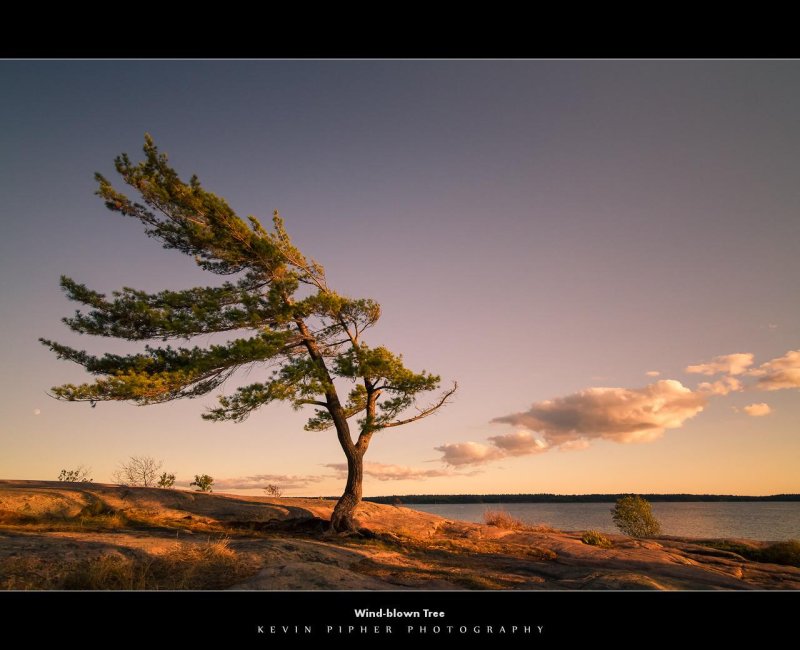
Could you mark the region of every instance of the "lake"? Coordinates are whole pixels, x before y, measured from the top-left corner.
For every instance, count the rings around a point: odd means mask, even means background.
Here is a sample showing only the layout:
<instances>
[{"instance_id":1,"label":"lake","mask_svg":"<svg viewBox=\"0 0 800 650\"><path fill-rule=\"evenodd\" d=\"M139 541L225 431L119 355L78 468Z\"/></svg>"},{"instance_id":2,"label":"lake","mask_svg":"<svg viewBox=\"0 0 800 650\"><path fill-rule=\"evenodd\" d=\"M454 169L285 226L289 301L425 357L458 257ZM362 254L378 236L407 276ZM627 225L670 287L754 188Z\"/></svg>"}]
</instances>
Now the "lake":
<instances>
[{"instance_id":1,"label":"lake","mask_svg":"<svg viewBox=\"0 0 800 650\"><path fill-rule=\"evenodd\" d=\"M800 502L658 502L652 504L653 512L662 524L662 530L665 535L711 538L732 537L774 541L800 538ZM503 510L529 524L546 524L560 530L583 530L592 529L613 533L619 532L613 524L610 511L614 503L523 503L503 505L475 503L471 504L403 504L407 507L453 519L482 523L485 510Z\"/></svg>"}]
</instances>

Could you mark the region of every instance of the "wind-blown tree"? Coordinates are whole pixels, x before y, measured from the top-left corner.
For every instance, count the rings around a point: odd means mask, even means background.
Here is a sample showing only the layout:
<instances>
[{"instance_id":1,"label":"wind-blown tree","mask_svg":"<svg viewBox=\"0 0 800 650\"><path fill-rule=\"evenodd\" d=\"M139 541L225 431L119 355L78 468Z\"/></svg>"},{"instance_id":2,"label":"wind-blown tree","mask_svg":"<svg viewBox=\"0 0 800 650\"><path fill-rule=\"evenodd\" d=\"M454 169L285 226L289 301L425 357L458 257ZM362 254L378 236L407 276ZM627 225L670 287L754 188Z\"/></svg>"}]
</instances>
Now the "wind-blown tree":
<instances>
[{"instance_id":1,"label":"wind-blown tree","mask_svg":"<svg viewBox=\"0 0 800 650\"><path fill-rule=\"evenodd\" d=\"M456 390L456 384L428 405L404 417L419 395L439 388L440 377L424 371L416 373L403 366L402 358L383 347L369 347L361 336L380 319L380 305L371 299L351 299L329 289L323 267L295 248L277 211L268 230L253 216L241 220L223 199L204 189L195 175L185 184L149 136L145 136L144 161L134 164L125 153L115 160L115 167L124 182L139 193L144 203L134 202L97 173L98 193L109 209L143 222L146 233L168 248L190 255L203 270L231 278L220 285L148 293L126 287L108 297L64 276L60 284L68 297L90 308L62 320L77 333L135 341L165 341L226 333L227 342L194 347L146 346L142 354L95 356L49 340L39 339L61 358L77 362L99 378L90 383L53 387L52 396L63 400L96 402L114 400L146 405L202 396L219 387L239 369L263 368L263 378L219 398L219 406L202 415L206 420L243 422L257 408L275 401L286 401L296 409L309 406L316 410L304 428L312 432L333 428L348 462L346 489L334 508L331 524L335 531L354 530L354 513L362 497L363 459L375 432L411 423L435 413ZM350 432L353 417L357 436Z\"/></svg>"}]
</instances>

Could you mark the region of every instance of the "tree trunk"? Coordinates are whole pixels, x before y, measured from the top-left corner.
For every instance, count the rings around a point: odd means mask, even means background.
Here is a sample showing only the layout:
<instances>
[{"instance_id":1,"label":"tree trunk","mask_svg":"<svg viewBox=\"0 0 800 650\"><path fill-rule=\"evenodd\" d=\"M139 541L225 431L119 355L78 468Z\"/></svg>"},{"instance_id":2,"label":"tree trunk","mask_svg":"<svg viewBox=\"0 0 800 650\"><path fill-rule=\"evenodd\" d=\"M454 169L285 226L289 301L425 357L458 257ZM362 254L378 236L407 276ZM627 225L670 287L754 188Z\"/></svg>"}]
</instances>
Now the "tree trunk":
<instances>
[{"instance_id":1,"label":"tree trunk","mask_svg":"<svg viewBox=\"0 0 800 650\"><path fill-rule=\"evenodd\" d=\"M350 449L345 448L345 453L347 457L348 473L346 486L343 494L338 501L334 509L331 519L331 528L337 532L349 532L357 530L354 519L355 511L362 498L363 464L363 452L354 446Z\"/></svg>"}]
</instances>

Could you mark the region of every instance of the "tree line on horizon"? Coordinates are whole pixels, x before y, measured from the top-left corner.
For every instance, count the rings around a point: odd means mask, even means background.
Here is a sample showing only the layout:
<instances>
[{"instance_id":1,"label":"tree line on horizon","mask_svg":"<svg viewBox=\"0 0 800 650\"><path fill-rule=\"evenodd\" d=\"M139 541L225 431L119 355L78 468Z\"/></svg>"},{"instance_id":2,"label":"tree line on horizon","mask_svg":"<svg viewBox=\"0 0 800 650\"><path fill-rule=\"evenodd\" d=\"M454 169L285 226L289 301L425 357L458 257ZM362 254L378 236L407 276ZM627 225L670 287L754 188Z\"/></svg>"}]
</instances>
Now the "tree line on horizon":
<instances>
[{"instance_id":1,"label":"tree line on horizon","mask_svg":"<svg viewBox=\"0 0 800 650\"><path fill-rule=\"evenodd\" d=\"M365 497L365 501L382 504L396 505L405 504L425 505L432 504L467 504L484 503L488 504L537 503L613 503L631 493L608 493L568 495L544 493L527 493L525 494L498 494L400 495ZM641 494L650 502L713 502L800 501L800 494L779 494L762 496L677 493L673 494Z\"/></svg>"}]
</instances>

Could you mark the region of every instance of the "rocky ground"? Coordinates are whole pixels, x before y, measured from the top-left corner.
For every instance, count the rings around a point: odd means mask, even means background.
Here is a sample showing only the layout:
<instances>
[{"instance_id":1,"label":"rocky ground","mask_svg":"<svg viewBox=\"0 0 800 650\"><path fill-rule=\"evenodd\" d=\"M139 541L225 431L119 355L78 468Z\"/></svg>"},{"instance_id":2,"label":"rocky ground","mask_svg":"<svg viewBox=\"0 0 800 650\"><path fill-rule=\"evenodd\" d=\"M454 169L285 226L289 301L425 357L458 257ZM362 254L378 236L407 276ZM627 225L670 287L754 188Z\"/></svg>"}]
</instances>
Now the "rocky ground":
<instances>
[{"instance_id":1,"label":"rocky ground","mask_svg":"<svg viewBox=\"0 0 800 650\"><path fill-rule=\"evenodd\" d=\"M510 529L450 520L401 507L363 503L357 516L366 533L363 537L328 534L324 525L335 502L317 499L253 497L91 484L26 481L0 481L0 587L7 589L161 589L165 588L301 589L800 589L800 568L752 561L737 553L713 548L704 540L669 538L642 541L609 534L610 549L582 543L581 532L566 532L543 528ZM730 539L728 547L758 549L764 543Z\"/></svg>"}]
</instances>

